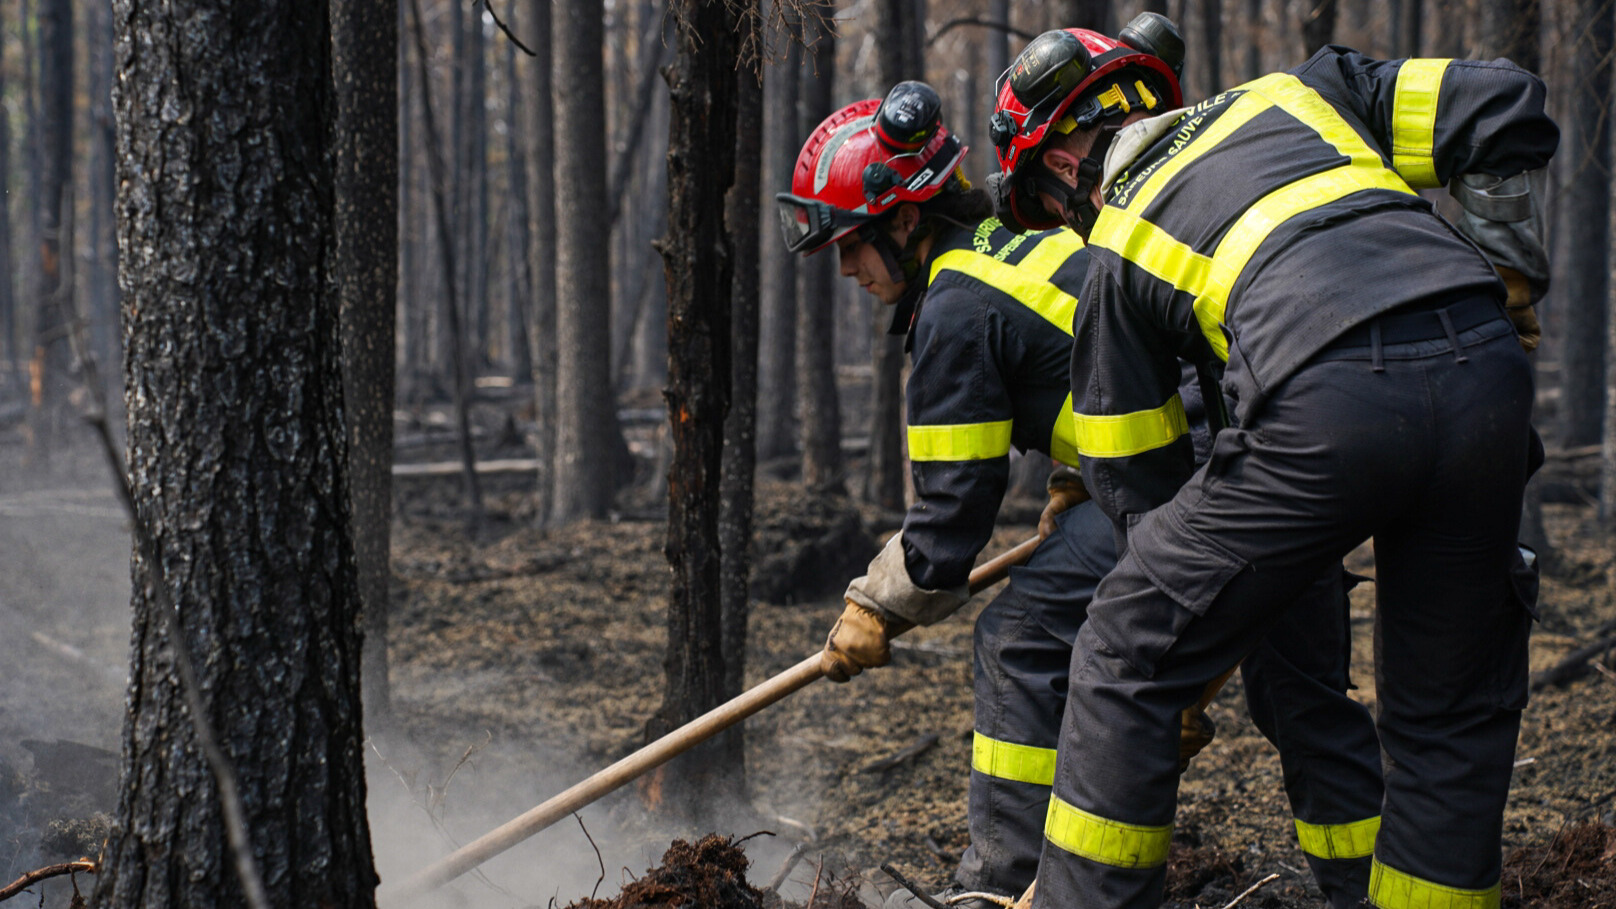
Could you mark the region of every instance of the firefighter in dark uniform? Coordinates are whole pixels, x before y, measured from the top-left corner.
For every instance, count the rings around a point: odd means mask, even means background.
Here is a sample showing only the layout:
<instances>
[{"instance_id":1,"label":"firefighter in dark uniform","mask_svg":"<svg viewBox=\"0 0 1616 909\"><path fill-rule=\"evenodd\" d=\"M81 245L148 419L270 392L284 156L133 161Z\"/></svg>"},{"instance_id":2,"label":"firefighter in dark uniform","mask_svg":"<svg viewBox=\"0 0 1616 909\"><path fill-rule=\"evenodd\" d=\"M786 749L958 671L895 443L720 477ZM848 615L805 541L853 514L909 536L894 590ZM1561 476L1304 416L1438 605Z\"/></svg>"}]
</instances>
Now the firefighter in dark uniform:
<instances>
[{"instance_id":1,"label":"firefighter in dark uniform","mask_svg":"<svg viewBox=\"0 0 1616 909\"><path fill-rule=\"evenodd\" d=\"M892 332L908 335L913 368L906 389L908 447L916 499L901 529L846 592L847 610L831 635L823 660L827 674L837 682L889 661L889 634L946 618L967 601L966 577L990 535L1008 482L1010 448L1045 452L1058 462L1074 464L1069 375L1072 321L1088 262L1082 241L1068 230L1020 235L994 221L987 194L971 188L958 167L967 149L941 122L939 97L924 83L904 82L882 99L857 102L829 116L808 139L796 164L792 192L777 196L788 247L805 255L836 245L843 274L894 309ZM970 843L947 895L967 909L994 905L966 894L1016 895L1034 879L1053 774L1066 674L1085 596L1116 561L1110 522L1087 498L1073 468L1057 468L1050 480L1051 500L1039 528L1045 540L976 621L974 650L975 726L970 792ZM889 904L904 906L908 891L898 891Z\"/></svg>"},{"instance_id":2,"label":"firefighter in dark uniform","mask_svg":"<svg viewBox=\"0 0 1616 909\"><path fill-rule=\"evenodd\" d=\"M1378 726L1387 769L1381 817L1328 832L1313 845L1354 854L1373 848L1368 902L1384 909L1488 909L1499 906L1501 820L1527 681L1526 643L1536 579L1516 542L1523 484L1542 452L1529 426L1533 379L1522 348L1536 342L1531 305L1548 281L1526 174L1547 164L1558 139L1538 79L1504 61L1376 60L1330 46L1293 71L1263 77L1187 109L1150 117L1140 111L1141 69L1108 72L1080 29L1040 35L1017 60L999 94L993 127L1003 172L990 188L1006 217L1058 217L1088 239L1092 258L1071 361L1081 463L1087 487L1125 534L1125 554L1093 598L1077 643L1034 907L1159 906L1178 784L1171 719L1209 680L1246 655L1279 620L1295 594L1367 537L1375 539ZM1222 387L1233 412L1200 468L1160 414L1174 396L1179 357L1224 367ZM1457 225L1449 224L1415 190L1447 185L1463 209ZM1137 430L1127 451L1107 443L1117 425Z\"/></svg>"}]
</instances>

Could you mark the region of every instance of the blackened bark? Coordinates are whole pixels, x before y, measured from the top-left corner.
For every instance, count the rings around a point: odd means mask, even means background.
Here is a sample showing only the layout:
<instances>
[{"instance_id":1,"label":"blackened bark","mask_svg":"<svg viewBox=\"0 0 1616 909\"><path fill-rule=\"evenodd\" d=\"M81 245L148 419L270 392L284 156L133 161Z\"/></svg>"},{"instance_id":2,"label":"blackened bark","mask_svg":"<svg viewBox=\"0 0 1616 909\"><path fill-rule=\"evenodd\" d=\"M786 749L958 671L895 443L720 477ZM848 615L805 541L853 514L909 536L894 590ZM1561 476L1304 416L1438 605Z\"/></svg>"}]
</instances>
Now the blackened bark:
<instances>
[{"instance_id":1,"label":"blackened bark","mask_svg":"<svg viewBox=\"0 0 1616 909\"><path fill-rule=\"evenodd\" d=\"M481 4L473 4L466 19L466 84L462 102L466 111L464 139L467 151L461 162L466 189L461 227L467 240L467 256L463 259L465 274L464 312L466 316L468 367L474 376L489 364L490 336L489 272L490 268L489 233L489 213L486 44Z\"/></svg>"},{"instance_id":2,"label":"blackened bark","mask_svg":"<svg viewBox=\"0 0 1616 909\"><path fill-rule=\"evenodd\" d=\"M1059 27L1080 27L1090 29L1108 35L1115 35L1115 29L1112 23L1112 16L1110 0L1060 0L1057 6Z\"/></svg>"},{"instance_id":3,"label":"blackened bark","mask_svg":"<svg viewBox=\"0 0 1616 909\"><path fill-rule=\"evenodd\" d=\"M1198 64L1204 86L1203 93L1208 96L1217 92L1222 86L1222 25L1223 7L1222 0L1200 0L1198 7L1199 21L1198 36L1191 53L1199 59ZM1335 0L1318 0L1332 4Z\"/></svg>"},{"instance_id":4,"label":"blackened bark","mask_svg":"<svg viewBox=\"0 0 1616 909\"><path fill-rule=\"evenodd\" d=\"M795 451L797 442L795 355L796 293L798 258L785 247L775 215L774 194L791 191L793 168L801 143L797 112L800 75L799 53L795 41L787 41L779 59L771 62L765 70L764 151L762 205L767 215L763 220L760 253L760 333L757 438L757 457L765 460L785 456Z\"/></svg>"},{"instance_id":5,"label":"blackened bark","mask_svg":"<svg viewBox=\"0 0 1616 909\"><path fill-rule=\"evenodd\" d=\"M371 907L375 882L365 810L360 694L360 616L349 515L339 304L330 281L333 194L328 131L334 111L326 3L267 0L248 5L218 0L172 0L162 6L116 0L119 240L128 257L123 268L130 472L136 507L161 556L134 559L132 664L124 733L122 797L94 902L97 906L192 909L243 905L242 891L227 865L215 782L199 755L153 588L160 584L175 600L173 626L194 655L210 723L239 780L249 839L274 906Z\"/></svg>"},{"instance_id":6,"label":"blackened bark","mask_svg":"<svg viewBox=\"0 0 1616 909\"><path fill-rule=\"evenodd\" d=\"M904 507L903 400L901 377L904 357L902 336L886 334L892 317L889 308L878 304L873 306L873 324L876 337L873 347L873 388L869 429L870 441L868 469L863 495L866 501L888 510L900 510ZM880 0L876 34L878 82L883 93L902 80L924 78L924 66L917 36L918 26L912 20L912 0Z\"/></svg>"},{"instance_id":7,"label":"blackened bark","mask_svg":"<svg viewBox=\"0 0 1616 909\"><path fill-rule=\"evenodd\" d=\"M538 466L535 482L534 513L540 523L547 521L552 510L557 419L556 414L556 253L554 119L552 84L552 17L550 0L532 0L528 17L529 45L535 55L525 68L529 80L528 101L531 115L524 123L528 132L531 243L532 297L529 313L535 401L535 455Z\"/></svg>"},{"instance_id":8,"label":"blackened bark","mask_svg":"<svg viewBox=\"0 0 1616 909\"><path fill-rule=\"evenodd\" d=\"M556 412L557 426L552 516L557 523L605 516L615 491L617 452L623 444L616 419L611 380L608 263L608 227L605 178L605 130L600 127L604 108L603 0L569 0L553 6L554 66L554 123L593 124L598 128L567 129L565 141L555 142L556 223L561 226L556 243L557 353Z\"/></svg>"},{"instance_id":9,"label":"blackened bark","mask_svg":"<svg viewBox=\"0 0 1616 909\"><path fill-rule=\"evenodd\" d=\"M387 727L391 718L387 652L390 563L391 476L395 385L395 328L397 263L397 94L398 0L332 0L332 61L336 116L333 140L335 182L333 278L342 316L344 389L346 395L354 549L364 633L363 664L364 712L373 730Z\"/></svg>"},{"instance_id":10,"label":"blackened bark","mask_svg":"<svg viewBox=\"0 0 1616 909\"><path fill-rule=\"evenodd\" d=\"M727 229L733 249L732 348L733 367L730 410L724 428L720 525L721 562L722 648L725 655L724 699L732 698L743 691L748 620L756 454L759 298L760 207L756 204L761 186L763 135L763 106L762 69L741 69L735 86L736 142L734 181L726 202ZM744 726L738 725L727 735L735 767L742 767ZM760 41L756 21L750 21L742 40ZM736 788L744 791L744 780Z\"/></svg>"},{"instance_id":11,"label":"blackened bark","mask_svg":"<svg viewBox=\"0 0 1616 909\"><path fill-rule=\"evenodd\" d=\"M803 261L798 271L796 352L802 438L802 479L810 489L845 494L846 488L840 445L840 411L835 378L835 318L834 285L837 256L824 251ZM816 2L802 25L807 43L800 90L800 135L806 136L834 110L835 35L814 13L828 17L834 10L828 5Z\"/></svg>"},{"instance_id":12,"label":"blackened bark","mask_svg":"<svg viewBox=\"0 0 1616 909\"><path fill-rule=\"evenodd\" d=\"M58 294L71 294L72 288L63 286L62 254L72 254L71 246L64 243L64 202L71 178L72 144L73 46L71 0L44 0L39 9L39 55L41 180L39 238L39 272L34 325L35 339L31 370L33 414L33 440L42 456L47 456L56 443L65 416L62 412L71 381L70 370L71 355L66 311Z\"/></svg>"},{"instance_id":13,"label":"blackened bark","mask_svg":"<svg viewBox=\"0 0 1616 909\"><path fill-rule=\"evenodd\" d=\"M678 52L669 74L671 105L668 157L670 216L662 247L668 290L669 377L666 392L674 457L668 474L669 528L665 550L671 570L665 697L655 724L675 727L724 702L725 663L720 587L719 513L723 432L730 401L732 370L730 342L733 269L731 240L726 230L724 200L734 180L736 141L736 21L727 3L680 0L671 8L678 30ZM719 742L709 742L682 757L664 779L665 807L681 818L697 819L720 795L735 795L733 765L719 762Z\"/></svg>"},{"instance_id":14,"label":"blackened bark","mask_svg":"<svg viewBox=\"0 0 1616 909\"><path fill-rule=\"evenodd\" d=\"M16 365L21 359L16 329L17 302L13 263L13 249L9 193L0 192L0 340L7 361ZM0 180L10 182L12 162L9 117L0 117ZM3 49L4 41L0 41L0 98L5 96L5 69L3 63Z\"/></svg>"},{"instance_id":15,"label":"blackened bark","mask_svg":"<svg viewBox=\"0 0 1616 909\"><path fill-rule=\"evenodd\" d=\"M1568 81L1578 88L1565 116L1561 148L1566 190L1559 197L1561 224L1553 299L1562 312L1562 330L1556 340L1561 354L1562 380L1560 442L1569 447L1601 443L1606 393L1604 361L1608 296L1607 291L1611 189L1610 119L1613 39L1613 19L1608 1L1580 0L1574 5ZM1529 25L1497 15L1504 38L1529 29ZM1504 54L1515 41L1487 47L1485 52Z\"/></svg>"},{"instance_id":16,"label":"blackened bark","mask_svg":"<svg viewBox=\"0 0 1616 909\"><path fill-rule=\"evenodd\" d=\"M1395 57L1411 57L1420 55L1423 47L1422 25L1424 0L1388 0L1388 15L1391 27L1390 43Z\"/></svg>"},{"instance_id":17,"label":"blackened bark","mask_svg":"<svg viewBox=\"0 0 1616 909\"><path fill-rule=\"evenodd\" d=\"M118 254L114 225L115 167L115 145L111 101L113 63L111 10L108 3L90 3L89 41L90 149L88 183L90 191L89 232L89 306L93 352L101 364L112 367L121 362L117 282ZM0 268L10 273L9 249L0 253ZM8 172L0 162L0 175Z\"/></svg>"},{"instance_id":18,"label":"blackened bark","mask_svg":"<svg viewBox=\"0 0 1616 909\"><path fill-rule=\"evenodd\" d=\"M1337 13L1337 0L1308 0L1301 6L1302 14L1301 30L1304 46L1304 53L1309 56L1321 48L1334 42Z\"/></svg>"},{"instance_id":19,"label":"blackened bark","mask_svg":"<svg viewBox=\"0 0 1616 909\"><path fill-rule=\"evenodd\" d=\"M1263 75L1261 46L1264 34L1263 23L1264 0L1245 0L1245 13L1246 21L1244 25L1247 31L1246 44L1241 77L1242 81L1253 81Z\"/></svg>"},{"instance_id":20,"label":"blackened bark","mask_svg":"<svg viewBox=\"0 0 1616 909\"><path fill-rule=\"evenodd\" d=\"M1542 25L1542 10L1539 0L1479 0L1479 55L1485 58L1504 57L1533 72L1541 71L1539 36ZM1568 34L1573 36L1573 56L1590 56L1605 79L1604 83L1587 81L1587 61L1573 61L1574 72L1569 76L1570 84L1579 86L1579 96L1599 104L1585 93L1597 93L1603 83L1603 97L1609 97L1609 56L1611 23L1610 6L1583 1L1571 5L1570 13L1576 18ZM1590 53L1590 47L1606 48L1606 54Z\"/></svg>"},{"instance_id":21,"label":"blackened bark","mask_svg":"<svg viewBox=\"0 0 1616 909\"><path fill-rule=\"evenodd\" d=\"M525 124L530 116L525 110L523 84L517 63L520 52L514 43L508 42L505 53L505 78L507 90L507 175L509 190L507 217L509 298L506 314L511 369L517 378L530 377L533 366L529 337L529 327L533 279L529 251L531 247L530 204L527 174L528 162L527 142L529 137Z\"/></svg>"}]
</instances>

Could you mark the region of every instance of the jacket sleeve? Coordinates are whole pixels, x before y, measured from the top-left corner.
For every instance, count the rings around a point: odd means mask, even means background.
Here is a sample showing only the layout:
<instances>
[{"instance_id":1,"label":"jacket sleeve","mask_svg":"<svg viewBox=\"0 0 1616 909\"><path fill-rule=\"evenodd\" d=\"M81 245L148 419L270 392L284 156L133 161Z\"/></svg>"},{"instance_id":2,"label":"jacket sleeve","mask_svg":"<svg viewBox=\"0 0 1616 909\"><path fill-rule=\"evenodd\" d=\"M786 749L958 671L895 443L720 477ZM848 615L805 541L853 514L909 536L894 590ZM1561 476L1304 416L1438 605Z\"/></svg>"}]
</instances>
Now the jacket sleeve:
<instances>
[{"instance_id":1,"label":"jacket sleeve","mask_svg":"<svg viewBox=\"0 0 1616 909\"><path fill-rule=\"evenodd\" d=\"M1504 178L1545 166L1558 146L1558 128L1545 111L1545 86L1538 77L1505 60L1483 61L1415 58L1381 62L1342 47L1325 47L1292 72L1335 104L1357 115L1400 174L1415 189L1440 187L1461 174L1487 174Z\"/></svg>"},{"instance_id":2,"label":"jacket sleeve","mask_svg":"<svg viewBox=\"0 0 1616 909\"><path fill-rule=\"evenodd\" d=\"M913 368L907 387L908 427L907 438L916 500L907 513L903 533L905 560L912 580L923 589L962 588L978 553L987 543L1008 482L1013 409L1004 363L1014 361L1021 341L1000 314L965 287L934 285L923 304L926 311L916 327Z\"/></svg>"},{"instance_id":3,"label":"jacket sleeve","mask_svg":"<svg viewBox=\"0 0 1616 909\"><path fill-rule=\"evenodd\" d=\"M1115 279L1106 258L1096 255L1084 290L1083 303L1078 312L1072 360L1073 404L1081 467L1088 491L1117 526L1120 541L1131 519L1171 499L1194 471L1194 455L1184 403L1179 392L1181 373L1179 355L1185 332L1173 326L1173 313L1153 311L1131 299Z\"/></svg>"}]
</instances>

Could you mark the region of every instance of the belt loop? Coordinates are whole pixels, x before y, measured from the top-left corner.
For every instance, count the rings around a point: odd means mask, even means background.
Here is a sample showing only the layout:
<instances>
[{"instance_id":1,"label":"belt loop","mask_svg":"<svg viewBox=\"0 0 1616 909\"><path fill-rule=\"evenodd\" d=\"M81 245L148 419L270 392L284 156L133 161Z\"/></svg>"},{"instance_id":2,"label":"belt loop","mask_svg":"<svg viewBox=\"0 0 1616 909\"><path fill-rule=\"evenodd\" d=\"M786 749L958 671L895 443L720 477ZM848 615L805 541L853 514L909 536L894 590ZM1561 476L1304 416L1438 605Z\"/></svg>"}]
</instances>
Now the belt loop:
<instances>
[{"instance_id":1,"label":"belt loop","mask_svg":"<svg viewBox=\"0 0 1616 909\"><path fill-rule=\"evenodd\" d=\"M1448 340L1452 348L1457 363L1467 363L1468 357L1463 353L1447 307L1437 310L1437 315L1443 327Z\"/></svg>"},{"instance_id":2,"label":"belt loop","mask_svg":"<svg viewBox=\"0 0 1616 909\"><path fill-rule=\"evenodd\" d=\"M1372 371L1378 373L1384 372L1385 368L1382 341L1382 327L1378 316L1371 320L1369 326L1372 357Z\"/></svg>"}]
</instances>

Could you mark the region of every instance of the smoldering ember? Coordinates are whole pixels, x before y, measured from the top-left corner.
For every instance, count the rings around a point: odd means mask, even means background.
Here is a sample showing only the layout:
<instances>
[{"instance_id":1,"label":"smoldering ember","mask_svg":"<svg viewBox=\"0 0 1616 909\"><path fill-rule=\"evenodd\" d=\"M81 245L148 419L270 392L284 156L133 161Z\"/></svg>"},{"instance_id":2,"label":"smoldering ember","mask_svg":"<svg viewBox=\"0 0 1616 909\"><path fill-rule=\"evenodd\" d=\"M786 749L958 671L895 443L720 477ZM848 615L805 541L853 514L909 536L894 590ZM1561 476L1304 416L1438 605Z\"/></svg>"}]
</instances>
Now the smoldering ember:
<instances>
[{"instance_id":1,"label":"smoldering ember","mask_svg":"<svg viewBox=\"0 0 1616 909\"><path fill-rule=\"evenodd\" d=\"M1595 2L1039 3L1028 0L164 0L0 0L0 822L0 902L54 909L675 909L1346 909L1608 909L1616 903L1616 387L1609 136L1616 7Z\"/></svg>"}]
</instances>

